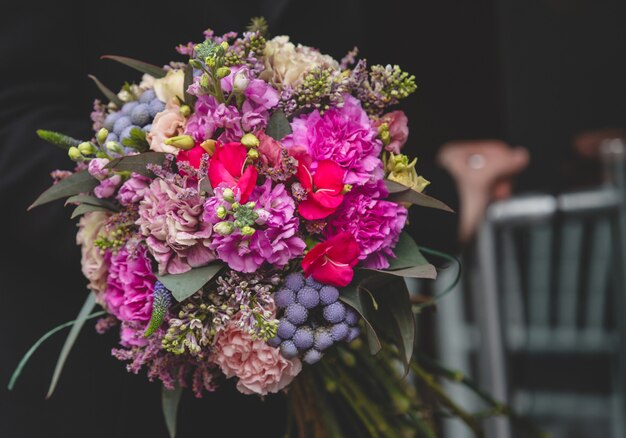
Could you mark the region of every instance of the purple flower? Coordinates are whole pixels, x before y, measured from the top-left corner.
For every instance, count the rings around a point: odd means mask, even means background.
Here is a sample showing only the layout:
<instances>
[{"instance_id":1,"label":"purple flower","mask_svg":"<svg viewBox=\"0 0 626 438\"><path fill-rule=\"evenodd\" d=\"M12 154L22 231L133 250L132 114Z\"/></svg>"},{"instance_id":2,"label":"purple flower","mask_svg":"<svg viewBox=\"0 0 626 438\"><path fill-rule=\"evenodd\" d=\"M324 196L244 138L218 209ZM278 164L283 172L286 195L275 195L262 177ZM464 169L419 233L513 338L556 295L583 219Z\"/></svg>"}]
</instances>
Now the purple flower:
<instances>
[{"instance_id":1,"label":"purple flower","mask_svg":"<svg viewBox=\"0 0 626 438\"><path fill-rule=\"evenodd\" d=\"M383 145L377 138L377 130L373 125L357 99L349 95L344 95L344 105L340 108L331 108L322 115L318 110L293 120L291 125L293 133L284 139L283 143L286 147L305 146L315 162L323 160L333 160L347 171L343 182L347 184L361 185L373 180L381 179L383 175L383 167L379 156Z\"/></svg>"},{"instance_id":2,"label":"purple flower","mask_svg":"<svg viewBox=\"0 0 626 438\"><path fill-rule=\"evenodd\" d=\"M109 160L105 158L95 158L89 161L88 167L88 171L92 176L100 181L106 179L109 175L110 171L104 167L109 163Z\"/></svg>"},{"instance_id":3,"label":"purple flower","mask_svg":"<svg viewBox=\"0 0 626 438\"><path fill-rule=\"evenodd\" d=\"M103 199L104 198L110 198L115 192L115 191L121 182L121 175L113 175L112 177L102 180L100 184L94 189L94 193L96 197Z\"/></svg>"},{"instance_id":4,"label":"purple flower","mask_svg":"<svg viewBox=\"0 0 626 438\"><path fill-rule=\"evenodd\" d=\"M287 192L283 184L277 184L272 187L272 181L268 179L262 186L256 187L249 200L256 202L254 211L257 216L254 227L255 233L249 236L243 235L239 229L235 229L231 234L225 235L214 234L210 247L216 251L220 259L224 260L231 269L242 272L254 272L266 261L278 267L284 266L292 259L301 255L306 245L298 235L299 220L295 215L295 207L294 202ZM215 224L229 218L222 219L218 218L216 212L218 207L223 206L228 210L230 205L223 200L223 188L217 188L216 196L206 201L204 218L207 223Z\"/></svg>"},{"instance_id":5,"label":"purple flower","mask_svg":"<svg viewBox=\"0 0 626 438\"><path fill-rule=\"evenodd\" d=\"M137 246L129 250L128 244L110 257L109 275L107 281L107 287L104 294L104 300L110 312L123 322L146 322L150 319L152 310L153 290L156 279L152 272L146 248L142 246Z\"/></svg>"},{"instance_id":6,"label":"purple flower","mask_svg":"<svg viewBox=\"0 0 626 438\"><path fill-rule=\"evenodd\" d=\"M398 241L401 232L406 222L407 216L407 210L402 206L386 200L378 199L367 188L347 193L341 206L329 221L327 233L330 236L346 231L353 235L357 241L361 250L359 259L363 261L363 265L369 268L382 269L389 267L388 257L395 257L392 250Z\"/></svg>"},{"instance_id":7,"label":"purple flower","mask_svg":"<svg viewBox=\"0 0 626 438\"><path fill-rule=\"evenodd\" d=\"M239 140L244 134L241 125L241 115L236 107L232 105L227 105L218 102L214 96L206 95L200 95L196 101L194 114L189 117L185 132L190 135L198 142L213 138L214 135L219 128L225 131L219 136L219 140L225 143Z\"/></svg>"},{"instance_id":8,"label":"purple flower","mask_svg":"<svg viewBox=\"0 0 626 438\"><path fill-rule=\"evenodd\" d=\"M201 218L203 211L202 200L196 190L189 188L184 188L167 179L155 179L150 185L139 205L139 218L136 223L145 237L149 249L159 265L159 273L176 274L186 272L195 267L204 266L215 259L214 253L208 248L212 231L212 224L203 222Z\"/></svg>"},{"instance_id":9,"label":"purple flower","mask_svg":"<svg viewBox=\"0 0 626 438\"><path fill-rule=\"evenodd\" d=\"M127 206L139 202L144 196L151 182L150 178L144 176L136 173L133 173L129 179L123 183L118 192L117 199L122 205Z\"/></svg>"}]
</instances>

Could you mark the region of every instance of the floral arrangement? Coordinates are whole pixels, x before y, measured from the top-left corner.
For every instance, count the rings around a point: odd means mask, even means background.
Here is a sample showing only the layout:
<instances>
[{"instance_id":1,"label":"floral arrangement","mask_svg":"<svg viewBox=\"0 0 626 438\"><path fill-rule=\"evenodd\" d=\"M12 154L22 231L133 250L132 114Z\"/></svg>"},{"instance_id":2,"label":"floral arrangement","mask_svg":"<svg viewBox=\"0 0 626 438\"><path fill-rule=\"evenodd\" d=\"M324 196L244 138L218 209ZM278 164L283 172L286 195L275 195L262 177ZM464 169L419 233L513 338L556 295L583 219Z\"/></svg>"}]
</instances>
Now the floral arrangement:
<instances>
[{"instance_id":1,"label":"floral arrangement","mask_svg":"<svg viewBox=\"0 0 626 438\"><path fill-rule=\"evenodd\" d=\"M411 368L418 377L427 373L414 359L415 325L412 302L404 277L434 278L437 273L405 230L410 205L450 210L442 203L422 193L428 182L416 173L416 162L400 152L409 135L405 113L389 109L416 90L415 79L397 66L368 66L365 60L356 61L356 49L339 62L311 47L293 44L286 36L268 38L263 20L258 19L240 36L233 32L220 36L206 30L203 43L181 45L176 50L189 60L160 67L125 57L107 56L144 73L140 84L126 84L118 94L92 78L110 102L95 101L92 118L94 137L84 142L56 132L38 131L40 137L66 149L76 168L51 173L55 183L36 200L32 207L63 198L74 207L72 218L79 217L77 239L82 251L82 269L91 292L77 319L63 326L73 326L59 361L51 387L51 394L73 341L87 319L98 318L97 331L118 330L120 344L111 352L135 374L144 369L149 380L162 382L166 423L175 435L176 405L182 388L190 388L197 397L217 390L224 379L234 379L239 392L263 396L280 392L288 393L292 414L289 429L307 436L385 436L428 435L434 426L427 407L404 376ZM346 412L353 416L346 422L338 420ZM91 313L97 304L104 310Z\"/></svg>"}]
</instances>

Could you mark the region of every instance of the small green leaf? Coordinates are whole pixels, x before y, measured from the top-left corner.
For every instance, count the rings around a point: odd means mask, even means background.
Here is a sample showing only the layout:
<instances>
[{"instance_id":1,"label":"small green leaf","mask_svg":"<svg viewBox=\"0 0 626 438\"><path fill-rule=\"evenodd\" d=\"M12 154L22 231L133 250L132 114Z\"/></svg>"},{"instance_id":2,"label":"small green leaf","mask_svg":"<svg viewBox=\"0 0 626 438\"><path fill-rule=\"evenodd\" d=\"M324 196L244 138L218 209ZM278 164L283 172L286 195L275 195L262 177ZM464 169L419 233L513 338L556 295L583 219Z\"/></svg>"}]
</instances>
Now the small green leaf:
<instances>
[{"instance_id":1,"label":"small green leaf","mask_svg":"<svg viewBox=\"0 0 626 438\"><path fill-rule=\"evenodd\" d=\"M92 176L86 171L83 171L75 173L53 185L41 194L28 208L28 210L43 204L60 199L81 193L85 193L90 191L98 185L99 181Z\"/></svg>"},{"instance_id":2,"label":"small green leaf","mask_svg":"<svg viewBox=\"0 0 626 438\"><path fill-rule=\"evenodd\" d=\"M117 94L112 91L107 87L93 75L88 75L89 78L92 79L101 92L113 103L120 108L125 104L117 95Z\"/></svg>"},{"instance_id":3,"label":"small green leaf","mask_svg":"<svg viewBox=\"0 0 626 438\"><path fill-rule=\"evenodd\" d=\"M44 140L65 150L67 150L71 147L75 147L79 145L81 141L68 136L57 132L39 129L36 132L39 137Z\"/></svg>"},{"instance_id":4,"label":"small green leaf","mask_svg":"<svg viewBox=\"0 0 626 438\"><path fill-rule=\"evenodd\" d=\"M177 417L178 409L183 390L179 385L175 385L174 389L170 390L163 386L162 389L162 409L165 421L169 434L170 438L175 438L177 426Z\"/></svg>"},{"instance_id":5,"label":"small green leaf","mask_svg":"<svg viewBox=\"0 0 626 438\"><path fill-rule=\"evenodd\" d=\"M207 266L196 268L181 274L175 274L157 275L158 280L162 282L168 290L170 290L174 298L180 302L191 296L199 290L219 273L225 265L220 262L213 262Z\"/></svg>"},{"instance_id":6,"label":"small green leaf","mask_svg":"<svg viewBox=\"0 0 626 438\"><path fill-rule=\"evenodd\" d=\"M425 265L415 266L407 268L396 270L375 270L381 273L393 275L401 277L412 278L420 278L431 279L433 280L437 278L437 271L435 267L429 263Z\"/></svg>"},{"instance_id":7,"label":"small green leaf","mask_svg":"<svg viewBox=\"0 0 626 438\"><path fill-rule=\"evenodd\" d=\"M292 130L288 120L285 114L282 110L276 110L271 116L267 124L266 130L266 134L278 141L282 140L285 136L291 134Z\"/></svg>"},{"instance_id":8,"label":"small green leaf","mask_svg":"<svg viewBox=\"0 0 626 438\"><path fill-rule=\"evenodd\" d=\"M147 152L134 155L126 156L114 159L105 166L106 169L112 169L118 171L123 171L134 172L146 176L151 176L151 171L146 166L149 164L162 165L165 159L165 154L156 152Z\"/></svg>"},{"instance_id":9,"label":"small green leaf","mask_svg":"<svg viewBox=\"0 0 626 438\"><path fill-rule=\"evenodd\" d=\"M148 151L150 146L146 138L146 132L141 129L135 127L130 130L130 137L126 137L121 141L124 146L132 148L140 152Z\"/></svg>"},{"instance_id":10,"label":"small green leaf","mask_svg":"<svg viewBox=\"0 0 626 438\"><path fill-rule=\"evenodd\" d=\"M73 211L71 215L71 219L73 219L89 212L98 211L111 211L108 209L103 207L86 204L79 204Z\"/></svg>"},{"instance_id":11,"label":"small green leaf","mask_svg":"<svg viewBox=\"0 0 626 438\"><path fill-rule=\"evenodd\" d=\"M408 187L394 181L384 180L385 184L389 193L388 200L397 203L409 203L425 207L438 209L450 212L455 212L451 208L444 203L423 193L418 192Z\"/></svg>"},{"instance_id":12,"label":"small green leaf","mask_svg":"<svg viewBox=\"0 0 626 438\"><path fill-rule=\"evenodd\" d=\"M96 304L96 298L94 293L90 292L73 325L63 346L57 362L46 398L50 398L54 392L65 363L74 343L80 332L90 313Z\"/></svg>"},{"instance_id":13,"label":"small green leaf","mask_svg":"<svg viewBox=\"0 0 626 438\"><path fill-rule=\"evenodd\" d=\"M82 194L72 196L66 200L65 205L72 203L76 203L100 207L113 211L118 211L117 207L114 203L110 201L105 199L101 199L94 196Z\"/></svg>"},{"instance_id":14,"label":"small green leaf","mask_svg":"<svg viewBox=\"0 0 626 438\"><path fill-rule=\"evenodd\" d=\"M141 61L132 58L121 56L109 55L105 55L100 57L103 59L108 59L116 61L143 73L146 73L156 78L161 78L165 76L167 72L162 68L152 64Z\"/></svg>"}]
</instances>

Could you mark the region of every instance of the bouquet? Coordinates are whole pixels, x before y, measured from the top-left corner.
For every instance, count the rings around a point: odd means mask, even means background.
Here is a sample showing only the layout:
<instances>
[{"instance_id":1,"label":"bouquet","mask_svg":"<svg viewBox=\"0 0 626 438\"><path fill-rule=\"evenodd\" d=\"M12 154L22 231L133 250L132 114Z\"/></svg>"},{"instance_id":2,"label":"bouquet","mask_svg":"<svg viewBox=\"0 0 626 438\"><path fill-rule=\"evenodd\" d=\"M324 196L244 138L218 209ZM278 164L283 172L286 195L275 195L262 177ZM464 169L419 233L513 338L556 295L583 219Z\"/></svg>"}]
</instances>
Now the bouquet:
<instances>
[{"instance_id":1,"label":"bouquet","mask_svg":"<svg viewBox=\"0 0 626 438\"><path fill-rule=\"evenodd\" d=\"M84 142L56 132L37 131L42 138L65 149L75 164L74 170L52 172L54 183L31 207L64 198L78 220L77 242L81 247L82 267L90 292L78 318L54 330L72 325L49 391L53 391L72 343L87 319L97 318L97 331L117 330L120 344L111 351L133 374L144 370L149 380L162 382L166 424L174 436L177 404L182 388L189 388L198 397L217 390L224 379L234 379L239 392L259 396L282 392L290 398L289 434L297 430L298 436L433 436L432 410L405 376L411 369L454 414L464 415L443 393L429 373L441 369L430 364L430 372L414 360L415 318L405 277L435 278L437 272L405 230L410 205L449 210L444 204L422 193L429 182L416 173L416 162L400 152L408 137L407 119L403 111L389 109L416 90L415 78L396 66L368 65L365 60L356 61L356 49L339 61L310 47L292 44L287 36L268 37L264 21L257 18L241 36L233 32L220 36L206 30L203 43L180 45L176 50L187 59L161 67L121 56L105 56L144 73L140 84L126 84L117 94L92 77L109 102L95 101L92 117L94 137ZM32 351L19 366L15 379Z\"/></svg>"}]
</instances>

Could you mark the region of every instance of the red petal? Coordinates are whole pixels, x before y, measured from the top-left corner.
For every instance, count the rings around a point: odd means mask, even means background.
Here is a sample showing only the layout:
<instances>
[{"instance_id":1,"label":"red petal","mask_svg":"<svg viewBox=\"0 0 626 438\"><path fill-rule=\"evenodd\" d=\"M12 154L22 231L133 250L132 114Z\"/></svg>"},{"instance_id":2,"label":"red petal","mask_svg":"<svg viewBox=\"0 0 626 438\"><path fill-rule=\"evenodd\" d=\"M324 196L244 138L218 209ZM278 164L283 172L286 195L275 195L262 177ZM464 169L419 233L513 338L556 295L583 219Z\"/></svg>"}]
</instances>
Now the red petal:
<instances>
[{"instance_id":1,"label":"red petal","mask_svg":"<svg viewBox=\"0 0 626 438\"><path fill-rule=\"evenodd\" d=\"M323 189L315 192L309 192L307 199L311 199L322 206L331 209L336 210L343 201L344 195L340 194L334 194L334 195L329 192L327 192Z\"/></svg>"},{"instance_id":2,"label":"red petal","mask_svg":"<svg viewBox=\"0 0 626 438\"><path fill-rule=\"evenodd\" d=\"M313 191L313 177L310 168L306 165L302 163L299 163L297 171L297 177L304 189L308 192Z\"/></svg>"},{"instance_id":3,"label":"red petal","mask_svg":"<svg viewBox=\"0 0 626 438\"><path fill-rule=\"evenodd\" d=\"M298 207L298 211L302 217L308 220L312 220L323 219L331 214L336 211L336 208L328 208L319 203L313 198L308 198L301 202Z\"/></svg>"},{"instance_id":4,"label":"red petal","mask_svg":"<svg viewBox=\"0 0 626 438\"><path fill-rule=\"evenodd\" d=\"M218 187L220 183L225 182L229 187L233 187L237 185L237 180L230 174L222 162L212 158L209 165L208 172L208 176L211 183L212 187Z\"/></svg>"},{"instance_id":5,"label":"red petal","mask_svg":"<svg viewBox=\"0 0 626 438\"><path fill-rule=\"evenodd\" d=\"M345 171L336 163L330 160L323 160L318 163L317 168L313 177L314 184L317 190L322 189L331 190L330 194L339 194L343 189L343 179L345 175Z\"/></svg>"},{"instance_id":6,"label":"red petal","mask_svg":"<svg viewBox=\"0 0 626 438\"><path fill-rule=\"evenodd\" d=\"M310 275L316 280L322 283L342 287L347 286L352 280L354 273L351 266L343 264L336 264L326 256L323 256L324 260L322 263L316 264L315 268Z\"/></svg>"},{"instance_id":7,"label":"red petal","mask_svg":"<svg viewBox=\"0 0 626 438\"><path fill-rule=\"evenodd\" d=\"M176 162L184 161L188 162L190 166L196 169L199 169L202 156L206 151L199 145L197 145L189 151L181 150L176 157Z\"/></svg>"},{"instance_id":8,"label":"red petal","mask_svg":"<svg viewBox=\"0 0 626 438\"><path fill-rule=\"evenodd\" d=\"M222 162L230 174L235 178L239 178L242 174L244 164L247 158L247 151L246 147L239 143L233 142L235 143L228 143L216 149L212 159Z\"/></svg>"},{"instance_id":9,"label":"red petal","mask_svg":"<svg viewBox=\"0 0 626 438\"><path fill-rule=\"evenodd\" d=\"M327 256L333 261L337 263L347 264L354 267L358 261L358 258L360 254L360 250L357 242L353 235L348 232L342 232L323 242L328 245Z\"/></svg>"},{"instance_id":10,"label":"red petal","mask_svg":"<svg viewBox=\"0 0 626 438\"><path fill-rule=\"evenodd\" d=\"M252 166L248 166L239 180L236 185L240 189L241 193L240 202L242 203L246 203L253 190L256 184L257 179L258 175L256 168Z\"/></svg>"}]
</instances>

